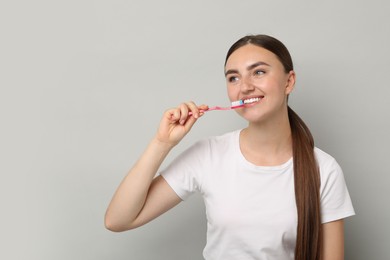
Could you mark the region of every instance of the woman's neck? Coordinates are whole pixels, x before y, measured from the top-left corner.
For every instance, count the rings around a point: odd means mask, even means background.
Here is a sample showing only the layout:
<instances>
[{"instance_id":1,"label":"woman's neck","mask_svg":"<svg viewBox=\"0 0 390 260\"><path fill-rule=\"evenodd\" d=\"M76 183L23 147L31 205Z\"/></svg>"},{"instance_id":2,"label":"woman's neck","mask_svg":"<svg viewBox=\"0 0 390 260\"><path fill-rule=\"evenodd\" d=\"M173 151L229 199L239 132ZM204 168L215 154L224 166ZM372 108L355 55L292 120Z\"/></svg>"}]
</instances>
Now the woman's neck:
<instances>
[{"instance_id":1,"label":"woman's neck","mask_svg":"<svg viewBox=\"0 0 390 260\"><path fill-rule=\"evenodd\" d=\"M269 166L282 164L287 161L292 157L292 145L291 130L287 113L277 120L276 119L271 121L256 123L250 123L247 128L242 130L240 136L240 145L241 151L247 160L257 165Z\"/></svg>"}]
</instances>

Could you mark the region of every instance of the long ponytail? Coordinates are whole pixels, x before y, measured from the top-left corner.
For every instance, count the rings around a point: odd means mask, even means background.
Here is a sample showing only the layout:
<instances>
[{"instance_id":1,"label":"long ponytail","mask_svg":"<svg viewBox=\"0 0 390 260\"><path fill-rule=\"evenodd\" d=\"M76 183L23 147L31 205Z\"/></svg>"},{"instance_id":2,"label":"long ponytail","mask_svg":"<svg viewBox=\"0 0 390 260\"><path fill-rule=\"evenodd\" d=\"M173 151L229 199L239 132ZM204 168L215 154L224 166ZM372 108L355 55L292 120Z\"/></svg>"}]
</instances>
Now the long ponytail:
<instances>
[{"instance_id":1,"label":"long ponytail","mask_svg":"<svg viewBox=\"0 0 390 260\"><path fill-rule=\"evenodd\" d=\"M288 106L288 115L292 132L293 148L294 181L295 189L295 194L298 216L297 238L296 242L295 257L296 260L317 260L321 259L322 243L322 236L319 193L320 181L319 171L314 154L314 141L309 129L300 117Z\"/></svg>"}]
</instances>

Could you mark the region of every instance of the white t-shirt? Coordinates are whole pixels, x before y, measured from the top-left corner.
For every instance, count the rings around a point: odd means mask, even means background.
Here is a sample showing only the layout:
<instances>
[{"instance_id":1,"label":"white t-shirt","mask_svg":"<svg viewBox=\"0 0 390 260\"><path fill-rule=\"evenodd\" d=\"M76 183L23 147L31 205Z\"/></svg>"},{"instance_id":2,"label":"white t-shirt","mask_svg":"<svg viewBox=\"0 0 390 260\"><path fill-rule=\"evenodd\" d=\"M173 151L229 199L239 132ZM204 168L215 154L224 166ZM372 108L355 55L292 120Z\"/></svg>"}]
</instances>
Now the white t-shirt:
<instances>
[{"instance_id":1,"label":"white t-shirt","mask_svg":"<svg viewBox=\"0 0 390 260\"><path fill-rule=\"evenodd\" d=\"M196 143L175 159L161 174L180 198L184 200L194 192L200 192L204 199L207 217L207 243L204 249L203 254L205 259L216 260L258 259L265 260L293 260L296 240L297 216L294 187L293 164L292 158L280 166L257 166L247 161L242 154L239 147L239 130L221 136L209 138ZM315 147L315 154L320 168L321 180L320 192L322 221L324 223L344 218L355 214L340 166L332 157L319 149Z\"/></svg>"}]
</instances>

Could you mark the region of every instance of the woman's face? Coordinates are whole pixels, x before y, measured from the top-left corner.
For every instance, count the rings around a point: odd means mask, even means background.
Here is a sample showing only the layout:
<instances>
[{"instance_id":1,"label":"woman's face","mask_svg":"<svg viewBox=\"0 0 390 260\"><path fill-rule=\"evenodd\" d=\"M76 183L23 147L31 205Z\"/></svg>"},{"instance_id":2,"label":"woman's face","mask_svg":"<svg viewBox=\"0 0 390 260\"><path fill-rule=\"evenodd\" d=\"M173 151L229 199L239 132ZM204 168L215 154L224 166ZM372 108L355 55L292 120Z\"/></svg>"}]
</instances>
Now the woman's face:
<instances>
[{"instance_id":1,"label":"woman's face","mask_svg":"<svg viewBox=\"0 0 390 260\"><path fill-rule=\"evenodd\" d=\"M295 81L295 73L292 71L286 73L282 64L275 54L261 47L252 44L248 44L234 51L228 59L225 68L225 73L227 84L227 90L230 101L244 100L247 104L242 108L236 109L237 112L246 119L251 122L263 121L267 118L274 116L286 111L287 103L287 96L293 89Z\"/></svg>"}]
</instances>

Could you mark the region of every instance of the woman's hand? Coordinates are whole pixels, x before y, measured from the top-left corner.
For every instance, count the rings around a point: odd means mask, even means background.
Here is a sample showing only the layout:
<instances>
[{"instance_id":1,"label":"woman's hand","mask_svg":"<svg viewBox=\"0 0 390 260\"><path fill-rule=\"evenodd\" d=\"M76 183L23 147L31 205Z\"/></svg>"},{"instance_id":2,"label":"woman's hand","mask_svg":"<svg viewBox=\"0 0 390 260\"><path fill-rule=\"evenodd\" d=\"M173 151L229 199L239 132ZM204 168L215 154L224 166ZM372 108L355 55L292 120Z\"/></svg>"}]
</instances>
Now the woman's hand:
<instances>
[{"instance_id":1,"label":"woman's hand","mask_svg":"<svg viewBox=\"0 0 390 260\"><path fill-rule=\"evenodd\" d=\"M207 105L196 106L194 102L181 103L177 108L168 109L164 114L159 127L156 137L157 141L164 143L173 147L173 146L177 145L190 130L197 120L197 119L201 117L208 108Z\"/></svg>"}]
</instances>

